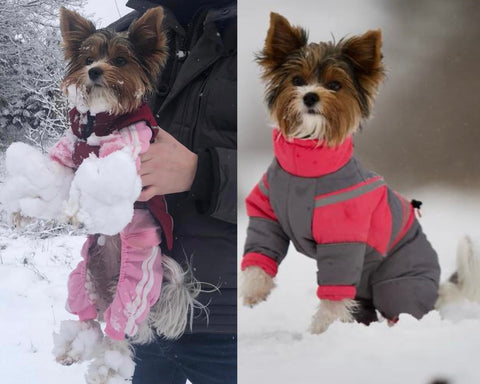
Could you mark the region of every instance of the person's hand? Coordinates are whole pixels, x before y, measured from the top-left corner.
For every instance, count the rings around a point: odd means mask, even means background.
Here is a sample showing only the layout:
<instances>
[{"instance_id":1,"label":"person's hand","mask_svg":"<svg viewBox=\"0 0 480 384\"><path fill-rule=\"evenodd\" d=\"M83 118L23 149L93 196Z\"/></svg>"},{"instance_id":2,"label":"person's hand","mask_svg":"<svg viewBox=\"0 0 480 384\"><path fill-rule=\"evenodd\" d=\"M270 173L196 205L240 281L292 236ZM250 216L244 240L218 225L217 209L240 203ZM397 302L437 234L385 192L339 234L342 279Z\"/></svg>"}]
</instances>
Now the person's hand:
<instances>
[{"instance_id":1,"label":"person's hand","mask_svg":"<svg viewBox=\"0 0 480 384\"><path fill-rule=\"evenodd\" d=\"M197 169L197 165L198 159L196 154L192 152L179 142L172 136L164 130L160 129L156 138L155 142L151 144L147 152L141 156L141 162L140 173L143 189L138 200L141 201L146 201L157 195L161 195L189 191L193 182Z\"/></svg>"}]
</instances>

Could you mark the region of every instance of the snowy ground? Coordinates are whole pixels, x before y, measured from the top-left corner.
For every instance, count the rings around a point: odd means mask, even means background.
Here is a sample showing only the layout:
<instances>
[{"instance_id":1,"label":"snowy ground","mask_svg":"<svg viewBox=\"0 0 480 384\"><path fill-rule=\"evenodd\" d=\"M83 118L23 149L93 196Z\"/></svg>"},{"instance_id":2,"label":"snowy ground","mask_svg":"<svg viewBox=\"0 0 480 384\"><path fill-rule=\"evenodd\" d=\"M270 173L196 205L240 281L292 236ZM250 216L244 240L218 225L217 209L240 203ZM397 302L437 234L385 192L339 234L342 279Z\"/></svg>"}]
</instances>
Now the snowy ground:
<instances>
[{"instance_id":1,"label":"snowy ground","mask_svg":"<svg viewBox=\"0 0 480 384\"><path fill-rule=\"evenodd\" d=\"M420 321L408 316L402 316L400 322L390 329L385 322L375 324L369 327L357 324L334 324L324 335L311 335L306 331L317 304L315 296L315 262L297 253L293 247L280 267L276 287L268 301L253 309L239 306L239 383L282 383L381 384L428 384L435 378L448 379L451 384L471 384L480 382L480 371L476 368L480 346L480 304L464 303L446 313L448 320L442 320L438 312L432 312ZM456 245L459 238L466 233L476 236L480 235L480 198L458 191L446 191L440 188L431 188L404 195L424 201L422 224L428 237L438 252L442 268L442 280L454 270ZM239 250L243 245L246 220L242 219L239 226Z\"/></svg>"},{"instance_id":2,"label":"snowy ground","mask_svg":"<svg viewBox=\"0 0 480 384\"><path fill-rule=\"evenodd\" d=\"M480 348L480 305L465 304L448 316L457 320L442 320L435 311L421 321L404 316L396 327L388 328L384 322L367 327L355 324L335 324L325 334L318 336L309 335L306 330L316 305L315 292L315 266L311 260L298 254L293 249L280 268L277 280L278 285L268 301L253 309L239 307L239 384L272 383L308 383L319 382L336 384L351 383L427 384L434 377L449 378L452 384L470 384L480 382L480 371L475 368ZM17 235L6 228L0 228L0 337L2 341L0 352L0 370L5 384L43 383L58 384L62 383L81 384L87 364L65 367L56 364L52 355L52 332L58 329L61 320L72 318L64 309L67 276L78 260L83 236L63 236L45 239L36 239ZM480 201L467 193L434 188L410 194L425 202L424 217L422 223L429 238L440 254L444 278L453 271L455 249L458 238L467 232L477 236L479 231ZM240 220L239 234L244 234L246 221ZM242 235L238 244L240 249L244 240Z\"/></svg>"}]
</instances>

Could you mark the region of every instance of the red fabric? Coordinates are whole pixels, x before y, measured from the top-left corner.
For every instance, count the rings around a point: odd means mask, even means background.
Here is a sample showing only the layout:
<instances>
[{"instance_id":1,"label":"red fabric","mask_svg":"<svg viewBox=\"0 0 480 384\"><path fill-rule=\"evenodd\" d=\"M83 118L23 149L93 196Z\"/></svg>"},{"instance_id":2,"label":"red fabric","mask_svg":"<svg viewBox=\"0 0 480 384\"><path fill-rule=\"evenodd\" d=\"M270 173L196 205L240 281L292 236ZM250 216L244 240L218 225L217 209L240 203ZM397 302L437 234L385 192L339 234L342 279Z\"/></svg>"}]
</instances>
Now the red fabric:
<instances>
[{"instance_id":1,"label":"red fabric","mask_svg":"<svg viewBox=\"0 0 480 384\"><path fill-rule=\"evenodd\" d=\"M241 265L241 269L242 271L251 266L256 266L261 268L268 274L272 277L276 276L278 270L278 266L276 262L272 259L260 253L255 253L253 252L245 254L242 260Z\"/></svg>"},{"instance_id":2,"label":"red fabric","mask_svg":"<svg viewBox=\"0 0 480 384\"><path fill-rule=\"evenodd\" d=\"M339 301L345 299L354 299L356 294L356 290L355 286L318 286L317 291L317 296L321 299L331 300L335 301Z\"/></svg>"},{"instance_id":3,"label":"red fabric","mask_svg":"<svg viewBox=\"0 0 480 384\"><path fill-rule=\"evenodd\" d=\"M402 196L395 192L395 193L402 203L403 207L403 213L402 217L405 218L405 222L403 226L400 230L397 236L391 244L390 249L393 249L396 244L402 239L410 228L413 223L415 216L413 207L410 202L406 201Z\"/></svg>"},{"instance_id":4,"label":"red fabric","mask_svg":"<svg viewBox=\"0 0 480 384\"><path fill-rule=\"evenodd\" d=\"M339 146L332 148L323 143L319 143L318 140L311 140L293 139L289 141L282 135L278 129L273 129L273 141L275 156L282 168L289 173L297 176L306 177L316 177L332 173L343 167L351 158L353 154L353 142L351 136L344 140Z\"/></svg>"},{"instance_id":5,"label":"red fabric","mask_svg":"<svg viewBox=\"0 0 480 384\"><path fill-rule=\"evenodd\" d=\"M317 244L324 244L352 242L359 242L366 243L373 248L377 250L380 254L385 255L387 250L392 228L392 217L388 202L388 194L386 186L382 186L374 190L353 198L328 205L316 208L313 215L312 228L313 236ZM376 178L357 185L354 188L373 182L379 178ZM352 188L347 189L334 192L334 194L340 193L351 190ZM326 197L323 195L316 198Z\"/></svg>"},{"instance_id":6,"label":"red fabric","mask_svg":"<svg viewBox=\"0 0 480 384\"><path fill-rule=\"evenodd\" d=\"M246 199L246 203L247 213L249 217L257 217L264 218L276 221L278 220L270 204L268 197L262 192L257 184L251 192ZM267 187L266 181L264 176L264 183Z\"/></svg>"}]
</instances>

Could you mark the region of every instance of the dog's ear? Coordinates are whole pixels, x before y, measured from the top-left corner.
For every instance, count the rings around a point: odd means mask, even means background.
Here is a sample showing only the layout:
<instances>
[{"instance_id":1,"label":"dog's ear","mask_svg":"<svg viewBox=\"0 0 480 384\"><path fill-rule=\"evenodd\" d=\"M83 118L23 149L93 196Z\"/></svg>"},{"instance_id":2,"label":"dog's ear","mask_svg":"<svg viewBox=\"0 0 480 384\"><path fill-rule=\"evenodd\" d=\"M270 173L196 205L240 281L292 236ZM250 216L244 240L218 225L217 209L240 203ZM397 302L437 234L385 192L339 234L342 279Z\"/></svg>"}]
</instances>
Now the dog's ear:
<instances>
[{"instance_id":1,"label":"dog's ear","mask_svg":"<svg viewBox=\"0 0 480 384\"><path fill-rule=\"evenodd\" d=\"M382 60L383 56L381 52L382 42L382 37L381 30L370 30L362 35L353 37L342 42L342 53L348 57L353 64L355 71L361 72L362 74L371 75L379 71L383 72Z\"/></svg>"},{"instance_id":2,"label":"dog's ear","mask_svg":"<svg viewBox=\"0 0 480 384\"><path fill-rule=\"evenodd\" d=\"M73 58L78 51L83 41L96 31L94 24L80 15L76 12L67 9L61 6L60 13L60 28L63 41L63 44L65 59L69 60Z\"/></svg>"},{"instance_id":3,"label":"dog's ear","mask_svg":"<svg viewBox=\"0 0 480 384\"><path fill-rule=\"evenodd\" d=\"M128 32L128 38L132 43L136 53L148 61L155 62L157 66L164 63L167 57L166 48L167 44L166 40L166 36L162 28L162 22L164 18L163 7L157 7L148 10L137 20L132 23Z\"/></svg>"},{"instance_id":4,"label":"dog's ear","mask_svg":"<svg viewBox=\"0 0 480 384\"><path fill-rule=\"evenodd\" d=\"M300 27L291 26L287 19L279 14L271 12L270 17L270 25L265 42L264 50L257 56L257 60L266 70L272 70L284 63L289 54L307 45L308 36L307 31Z\"/></svg>"}]
</instances>

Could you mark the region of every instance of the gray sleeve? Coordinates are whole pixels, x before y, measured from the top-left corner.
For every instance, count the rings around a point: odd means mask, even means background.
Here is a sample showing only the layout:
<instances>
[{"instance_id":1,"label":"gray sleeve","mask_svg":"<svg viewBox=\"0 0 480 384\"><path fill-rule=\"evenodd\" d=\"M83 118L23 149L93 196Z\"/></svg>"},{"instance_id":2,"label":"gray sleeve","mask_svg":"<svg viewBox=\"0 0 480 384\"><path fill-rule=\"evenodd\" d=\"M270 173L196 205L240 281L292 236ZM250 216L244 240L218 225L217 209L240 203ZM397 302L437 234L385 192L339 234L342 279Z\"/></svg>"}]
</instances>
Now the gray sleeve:
<instances>
[{"instance_id":1,"label":"gray sleeve","mask_svg":"<svg viewBox=\"0 0 480 384\"><path fill-rule=\"evenodd\" d=\"M318 269L317 278L319 286L355 286L360 282L366 249L366 244L362 243L340 243L336 244L318 244L317 247L316 257Z\"/></svg>"},{"instance_id":2,"label":"gray sleeve","mask_svg":"<svg viewBox=\"0 0 480 384\"><path fill-rule=\"evenodd\" d=\"M289 239L278 222L263 218L255 217L251 217L247 231L247 237L245 245L244 254L253 253L259 253L272 259L279 265L286 255L289 244Z\"/></svg>"}]
</instances>

